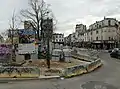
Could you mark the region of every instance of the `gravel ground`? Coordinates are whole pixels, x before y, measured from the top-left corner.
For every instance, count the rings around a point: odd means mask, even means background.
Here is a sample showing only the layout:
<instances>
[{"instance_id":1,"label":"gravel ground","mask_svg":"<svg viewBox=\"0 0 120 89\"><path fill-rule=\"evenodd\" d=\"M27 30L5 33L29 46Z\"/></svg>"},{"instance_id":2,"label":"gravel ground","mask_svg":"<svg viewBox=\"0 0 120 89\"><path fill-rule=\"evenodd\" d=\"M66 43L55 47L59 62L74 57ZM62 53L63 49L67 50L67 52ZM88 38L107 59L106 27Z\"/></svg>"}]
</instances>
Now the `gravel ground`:
<instances>
[{"instance_id":1,"label":"gravel ground","mask_svg":"<svg viewBox=\"0 0 120 89\"><path fill-rule=\"evenodd\" d=\"M78 65L86 64L87 62L82 61L75 59L72 58L71 62L70 63L68 62L61 62L55 61L51 61L51 67L52 68L48 69L46 64L46 60L33 60L32 63L27 62L26 66L36 66L40 67L41 73L41 75L60 75L61 71L65 68L73 66Z\"/></svg>"}]
</instances>

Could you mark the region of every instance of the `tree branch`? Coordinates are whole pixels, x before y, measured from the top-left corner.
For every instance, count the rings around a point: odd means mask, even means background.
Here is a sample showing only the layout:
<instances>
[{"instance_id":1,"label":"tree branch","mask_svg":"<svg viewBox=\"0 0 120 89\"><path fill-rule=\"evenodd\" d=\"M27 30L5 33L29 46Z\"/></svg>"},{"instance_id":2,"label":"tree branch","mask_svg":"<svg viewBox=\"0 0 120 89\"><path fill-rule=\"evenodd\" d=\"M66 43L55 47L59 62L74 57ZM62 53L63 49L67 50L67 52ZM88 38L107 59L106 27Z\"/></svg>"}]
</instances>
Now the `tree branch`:
<instances>
[{"instance_id":1,"label":"tree branch","mask_svg":"<svg viewBox=\"0 0 120 89\"><path fill-rule=\"evenodd\" d=\"M21 15L31 20L36 24L37 24L37 21L36 21L34 16L31 16L31 14L26 12L26 10L24 11L23 9L21 12Z\"/></svg>"}]
</instances>

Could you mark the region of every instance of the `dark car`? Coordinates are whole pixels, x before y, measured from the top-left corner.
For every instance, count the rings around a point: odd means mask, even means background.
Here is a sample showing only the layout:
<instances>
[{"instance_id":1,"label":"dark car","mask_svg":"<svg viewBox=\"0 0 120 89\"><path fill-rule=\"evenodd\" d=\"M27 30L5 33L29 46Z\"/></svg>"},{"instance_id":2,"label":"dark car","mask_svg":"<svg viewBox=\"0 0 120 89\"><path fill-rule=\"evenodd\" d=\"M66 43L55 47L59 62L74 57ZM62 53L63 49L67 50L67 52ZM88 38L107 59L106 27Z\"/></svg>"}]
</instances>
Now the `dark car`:
<instances>
[{"instance_id":1,"label":"dark car","mask_svg":"<svg viewBox=\"0 0 120 89\"><path fill-rule=\"evenodd\" d=\"M113 49L111 53L110 54L111 57L116 58L120 58L120 49L119 48L117 49Z\"/></svg>"},{"instance_id":2,"label":"dark car","mask_svg":"<svg viewBox=\"0 0 120 89\"><path fill-rule=\"evenodd\" d=\"M109 49L108 52L111 53L113 49Z\"/></svg>"}]
</instances>

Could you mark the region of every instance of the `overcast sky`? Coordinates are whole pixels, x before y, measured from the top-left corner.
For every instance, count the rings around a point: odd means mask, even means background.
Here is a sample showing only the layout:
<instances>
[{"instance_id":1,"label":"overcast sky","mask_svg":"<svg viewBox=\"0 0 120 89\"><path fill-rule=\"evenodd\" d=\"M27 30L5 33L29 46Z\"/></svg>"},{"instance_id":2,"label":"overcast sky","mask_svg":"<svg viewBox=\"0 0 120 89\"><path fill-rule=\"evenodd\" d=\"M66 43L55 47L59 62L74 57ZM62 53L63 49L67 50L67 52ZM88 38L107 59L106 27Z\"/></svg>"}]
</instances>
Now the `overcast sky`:
<instances>
[{"instance_id":1,"label":"overcast sky","mask_svg":"<svg viewBox=\"0 0 120 89\"><path fill-rule=\"evenodd\" d=\"M57 32L64 33L66 35L70 34L70 33L74 32L75 28L75 25L78 23L82 23L88 26L98 20L101 20L105 17L103 16L109 17L113 17L118 19L119 21L120 19L120 0L44 0L49 4L51 4L51 7L53 12L55 16L58 21L57 26ZM4 31L5 29L9 28L9 22L11 17L14 10L16 11L16 14L19 14L19 11L22 9L26 8L28 4L28 1L26 0L1 0L0 7L0 32Z\"/></svg>"}]
</instances>

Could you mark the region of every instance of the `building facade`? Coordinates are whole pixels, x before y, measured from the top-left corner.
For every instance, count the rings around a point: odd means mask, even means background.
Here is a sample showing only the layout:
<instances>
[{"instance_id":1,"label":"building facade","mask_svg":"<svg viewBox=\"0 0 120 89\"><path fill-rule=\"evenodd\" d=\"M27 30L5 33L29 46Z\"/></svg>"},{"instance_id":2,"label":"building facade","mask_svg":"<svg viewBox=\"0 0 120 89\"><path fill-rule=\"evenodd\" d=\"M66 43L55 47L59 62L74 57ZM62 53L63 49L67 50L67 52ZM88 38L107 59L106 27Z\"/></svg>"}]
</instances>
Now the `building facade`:
<instances>
[{"instance_id":1,"label":"building facade","mask_svg":"<svg viewBox=\"0 0 120 89\"><path fill-rule=\"evenodd\" d=\"M66 45L70 46L71 44L71 35L73 34L70 34L64 38L64 45Z\"/></svg>"},{"instance_id":2,"label":"building facade","mask_svg":"<svg viewBox=\"0 0 120 89\"><path fill-rule=\"evenodd\" d=\"M54 33L53 36L53 40L52 41L53 43L64 44L64 34L56 33Z\"/></svg>"},{"instance_id":3,"label":"building facade","mask_svg":"<svg viewBox=\"0 0 120 89\"><path fill-rule=\"evenodd\" d=\"M75 33L71 34L74 35L75 34L74 38L73 36L71 38L71 43L73 43L79 47L87 47L101 49L107 49L116 47L116 45L118 41L118 36L120 37L118 34L119 32L118 33L120 26L118 22L119 21L114 18L105 18L104 16L104 19L100 21L97 21L89 26L88 30L86 26L86 25L81 24L77 24L75 29ZM117 23L117 27L116 25ZM73 40L74 39L74 42Z\"/></svg>"},{"instance_id":4,"label":"building facade","mask_svg":"<svg viewBox=\"0 0 120 89\"><path fill-rule=\"evenodd\" d=\"M94 48L104 48L105 49L114 48L116 44L117 36L117 31L116 24L118 21L116 19L112 18L105 18L101 21L97 21L93 24L89 26L88 33L87 33L88 35L87 34L88 38L87 36L89 42L91 42L91 46ZM85 35L86 33L86 32L84 33Z\"/></svg>"},{"instance_id":5,"label":"building facade","mask_svg":"<svg viewBox=\"0 0 120 89\"><path fill-rule=\"evenodd\" d=\"M77 24L75 28L75 35L76 33L75 38L74 45L78 47L79 47L83 46L82 42L87 39L84 39L85 34L83 33L86 32L87 29L86 25L82 24Z\"/></svg>"},{"instance_id":6,"label":"building facade","mask_svg":"<svg viewBox=\"0 0 120 89\"><path fill-rule=\"evenodd\" d=\"M52 45L52 49L62 49L63 46L65 42L64 39L64 34L59 33L55 33L53 34Z\"/></svg>"}]
</instances>

